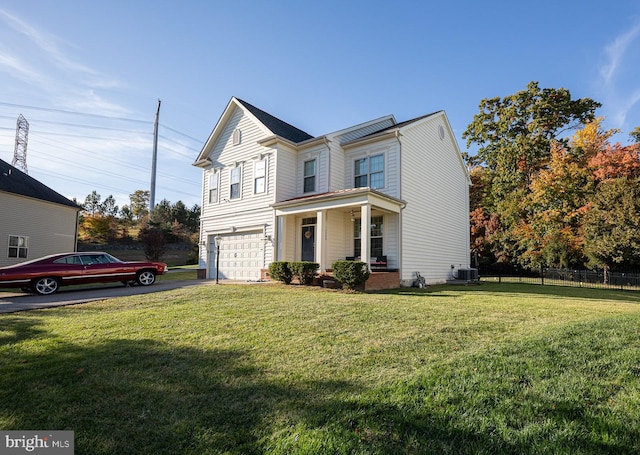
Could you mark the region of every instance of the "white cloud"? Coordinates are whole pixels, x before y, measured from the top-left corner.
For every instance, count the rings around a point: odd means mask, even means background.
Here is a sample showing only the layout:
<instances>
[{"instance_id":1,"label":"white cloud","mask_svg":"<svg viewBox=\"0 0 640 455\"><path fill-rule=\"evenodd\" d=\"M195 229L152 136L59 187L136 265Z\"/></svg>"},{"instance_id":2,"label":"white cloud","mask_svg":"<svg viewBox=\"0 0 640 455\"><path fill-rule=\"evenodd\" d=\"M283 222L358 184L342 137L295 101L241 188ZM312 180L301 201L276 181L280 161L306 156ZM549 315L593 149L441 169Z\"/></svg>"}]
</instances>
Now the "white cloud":
<instances>
[{"instance_id":1,"label":"white cloud","mask_svg":"<svg viewBox=\"0 0 640 455\"><path fill-rule=\"evenodd\" d=\"M603 50L607 61L600 68L599 74L600 78L599 87L604 109L607 113L607 117L614 127L624 129L626 120L629 113L640 100L640 84L637 79L636 72L638 60L635 54L628 51L639 48L637 42L640 35L640 21L637 21L631 28L621 33L608 45ZM628 76L632 73L632 78Z\"/></svg>"}]
</instances>

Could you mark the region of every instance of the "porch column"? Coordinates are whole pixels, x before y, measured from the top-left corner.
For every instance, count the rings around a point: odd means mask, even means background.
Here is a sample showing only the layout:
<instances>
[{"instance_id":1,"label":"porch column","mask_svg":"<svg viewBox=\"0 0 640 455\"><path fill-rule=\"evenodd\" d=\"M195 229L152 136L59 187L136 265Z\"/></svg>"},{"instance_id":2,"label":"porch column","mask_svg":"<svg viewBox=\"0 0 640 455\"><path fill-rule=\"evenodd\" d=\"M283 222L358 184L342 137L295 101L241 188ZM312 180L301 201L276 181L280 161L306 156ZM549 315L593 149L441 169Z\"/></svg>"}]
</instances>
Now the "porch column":
<instances>
[{"instance_id":1,"label":"porch column","mask_svg":"<svg viewBox=\"0 0 640 455\"><path fill-rule=\"evenodd\" d=\"M361 206L361 236L360 234L361 242L361 261L366 263L368 268L370 269L370 261L371 251L370 244L371 222L371 204L365 204Z\"/></svg>"},{"instance_id":2,"label":"porch column","mask_svg":"<svg viewBox=\"0 0 640 455\"><path fill-rule=\"evenodd\" d=\"M326 210L319 210L316 214L317 221L316 222L316 227L317 231L315 241L316 242L315 249L315 262L319 263L319 268L320 272L326 271L325 256L325 226Z\"/></svg>"},{"instance_id":3,"label":"porch column","mask_svg":"<svg viewBox=\"0 0 640 455\"><path fill-rule=\"evenodd\" d=\"M283 216L276 216L275 230L273 240L274 238L275 247L274 256L274 261L279 261L283 260L282 243L284 235L284 227Z\"/></svg>"}]
</instances>

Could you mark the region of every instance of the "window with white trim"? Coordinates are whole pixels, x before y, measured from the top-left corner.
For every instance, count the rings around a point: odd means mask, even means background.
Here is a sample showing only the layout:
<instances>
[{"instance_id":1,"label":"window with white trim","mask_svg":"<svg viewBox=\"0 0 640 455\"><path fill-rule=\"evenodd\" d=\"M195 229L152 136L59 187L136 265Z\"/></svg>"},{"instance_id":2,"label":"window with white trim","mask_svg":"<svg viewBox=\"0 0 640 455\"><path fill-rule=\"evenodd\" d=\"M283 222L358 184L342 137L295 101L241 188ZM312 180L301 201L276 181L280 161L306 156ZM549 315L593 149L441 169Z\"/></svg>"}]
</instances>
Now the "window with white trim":
<instances>
[{"instance_id":1,"label":"window with white trim","mask_svg":"<svg viewBox=\"0 0 640 455\"><path fill-rule=\"evenodd\" d=\"M384 154L380 154L355 160L354 173L354 187L368 187L375 189L384 188Z\"/></svg>"},{"instance_id":2,"label":"window with white trim","mask_svg":"<svg viewBox=\"0 0 640 455\"><path fill-rule=\"evenodd\" d=\"M304 162L304 168L303 193L316 192L316 159L312 159Z\"/></svg>"},{"instance_id":3,"label":"window with white trim","mask_svg":"<svg viewBox=\"0 0 640 455\"><path fill-rule=\"evenodd\" d=\"M230 192L229 199L235 199L240 198L241 194L241 167L230 168Z\"/></svg>"},{"instance_id":4,"label":"window with white trim","mask_svg":"<svg viewBox=\"0 0 640 455\"><path fill-rule=\"evenodd\" d=\"M9 235L8 240L8 258L27 258L28 253L28 249L29 237L27 236L13 235Z\"/></svg>"},{"instance_id":5,"label":"window with white trim","mask_svg":"<svg viewBox=\"0 0 640 455\"><path fill-rule=\"evenodd\" d=\"M371 257L376 257L383 256L383 216L375 216L371 218L370 235ZM354 257L361 257L361 219L356 219L354 222ZM363 258L362 260L366 262Z\"/></svg>"},{"instance_id":6,"label":"window with white trim","mask_svg":"<svg viewBox=\"0 0 640 455\"><path fill-rule=\"evenodd\" d=\"M209 175L209 203L214 203L218 202L219 193L218 189L219 189L219 171L215 171Z\"/></svg>"},{"instance_id":7,"label":"window with white trim","mask_svg":"<svg viewBox=\"0 0 640 455\"><path fill-rule=\"evenodd\" d=\"M266 158L255 162L254 165L254 194L264 193L266 190Z\"/></svg>"}]
</instances>

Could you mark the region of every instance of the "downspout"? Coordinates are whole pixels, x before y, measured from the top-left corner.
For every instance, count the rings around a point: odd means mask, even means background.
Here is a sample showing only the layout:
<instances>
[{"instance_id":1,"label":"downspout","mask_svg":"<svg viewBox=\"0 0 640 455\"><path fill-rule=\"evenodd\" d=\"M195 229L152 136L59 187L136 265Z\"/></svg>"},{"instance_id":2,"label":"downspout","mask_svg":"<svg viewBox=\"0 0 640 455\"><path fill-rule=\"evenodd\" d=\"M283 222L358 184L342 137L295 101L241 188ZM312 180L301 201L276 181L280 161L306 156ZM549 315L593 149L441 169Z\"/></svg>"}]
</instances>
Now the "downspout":
<instances>
[{"instance_id":1,"label":"downspout","mask_svg":"<svg viewBox=\"0 0 640 455\"><path fill-rule=\"evenodd\" d=\"M324 136L324 141L325 145L327 148L327 191L332 191L331 180L331 154L330 141L325 137Z\"/></svg>"}]
</instances>

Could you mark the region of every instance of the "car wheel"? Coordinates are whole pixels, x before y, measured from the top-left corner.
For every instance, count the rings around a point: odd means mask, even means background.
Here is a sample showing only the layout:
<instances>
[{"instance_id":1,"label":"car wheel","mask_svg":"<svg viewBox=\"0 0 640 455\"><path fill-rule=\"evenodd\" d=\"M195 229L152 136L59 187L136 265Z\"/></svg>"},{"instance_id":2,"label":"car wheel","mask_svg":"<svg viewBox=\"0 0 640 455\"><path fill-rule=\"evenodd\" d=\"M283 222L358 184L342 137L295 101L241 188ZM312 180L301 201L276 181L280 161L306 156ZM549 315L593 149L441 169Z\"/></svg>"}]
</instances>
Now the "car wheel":
<instances>
[{"instance_id":1,"label":"car wheel","mask_svg":"<svg viewBox=\"0 0 640 455\"><path fill-rule=\"evenodd\" d=\"M153 271L147 270L145 270L138 273L136 277L136 281L139 285L146 286L150 285L154 283L156 279L156 275Z\"/></svg>"},{"instance_id":2,"label":"car wheel","mask_svg":"<svg viewBox=\"0 0 640 455\"><path fill-rule=\"evenodd\" d=\"M33 292L39 295L49 295L53 294L58 291L60 285L58 279L51 277L45 277L34 280L32 287Z\"/></svg>"}]
</instances>

